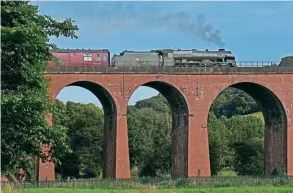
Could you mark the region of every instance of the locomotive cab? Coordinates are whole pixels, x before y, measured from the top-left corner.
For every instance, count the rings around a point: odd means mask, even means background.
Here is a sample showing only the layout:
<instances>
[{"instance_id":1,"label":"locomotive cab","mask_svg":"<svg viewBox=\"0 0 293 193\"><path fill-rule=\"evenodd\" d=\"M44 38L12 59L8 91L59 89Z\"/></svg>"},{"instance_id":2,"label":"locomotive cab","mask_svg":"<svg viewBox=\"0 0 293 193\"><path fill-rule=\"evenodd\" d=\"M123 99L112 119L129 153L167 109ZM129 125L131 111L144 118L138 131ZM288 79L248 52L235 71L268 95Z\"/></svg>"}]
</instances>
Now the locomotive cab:
<instances>
[{"instance_id":1,"label":"locomotive cab","mask_svg":"<svg viewBox=\"0 0 293 193\"><path fill-rule=\"evenodd\" d=\"M226 54L225 58L223 59L225 59L225 63L227 63L229 67L235 67L236 66L236 62L235 57L233 54Z\"/></svg>"}]
</instances>

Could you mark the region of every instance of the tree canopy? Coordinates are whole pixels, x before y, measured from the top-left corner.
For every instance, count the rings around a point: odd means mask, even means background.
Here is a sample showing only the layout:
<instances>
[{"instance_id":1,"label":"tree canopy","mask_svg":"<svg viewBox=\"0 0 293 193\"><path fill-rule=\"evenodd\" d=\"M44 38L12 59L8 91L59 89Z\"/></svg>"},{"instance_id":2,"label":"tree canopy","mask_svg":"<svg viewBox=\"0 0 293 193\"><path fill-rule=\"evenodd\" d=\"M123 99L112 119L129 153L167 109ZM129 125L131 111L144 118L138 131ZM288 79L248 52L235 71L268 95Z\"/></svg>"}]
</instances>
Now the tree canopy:
<instances>
[{"instance_id":1,"label":"tree canopy","mask_svg":"<svg viewBox=\"0 0 293 193\"><path fill-rule=\"evenodd\" d=\"M293 56L285 56L287 57L283 57L281 60L280 64L278 65L283 66L293 66Z\"/></svg>"},{"instance_id":2,"label":"tree canopy","mask_svg":"<svg viewBox=\"0 0 293 193\"><path fill-rule=\"evenodd\" d=\"M1 1L1 65L1 84L2 88L1 93L2 122L1 143L1 171L4 173L14 172L16 168L23 167L21 163L26 162L27 158L33 156L42 156L40 143L49 143L54 144L53 158L57 159L64 150L68 150L66 128L62 127L57 127L49 128L45 119L45 115L49 112L52 112L52 106L49 100L48 91L48 81L43 77L48 61L54 59L48 49L55 46L49 42L49 37L53 36L57 37L62 36L73 38L77 38L75 31L79 29L70 18L60 22L55 20L49 16L40 14L37 6L32 5L27 1Z\"/></svg>"},{"instance_id":3,"label":"tree canopy","mask_svg":"<svg viewBox=\"0 0 293 193\"><path fill-rule=\"evenodd\" d=\"M214 106L210 112L208 123L210 158L212 174L216 175L226 168L230 168L240 175L246 175L261 174L263 171L263 146L264 124L262 120L257 117L251 116L242 116L245 112L241 109L247 109L247 114L253 111L255 103L243 92L236 91L237 93L233 95L229 94L232 90L228 89L222 92L225 97L218 97L214 103L223 105ZM166 99L161 95L141 100L133 106L128 106L128 132L131 170L132 177L141 177L145 176L158 177L170 177L171 171L172 139L172 121L171 110ZM54 113L54 123L68 127L68 135L70 139L69 145L73 151L65 155L60 165L57 166L57 172L60 177L64 178L71 177L78 178L101 177L102 173L103 145L103 114L100 108L91 104L82 104L70 102L64 103L57 100L56 103L61 113ZM246 98L251 103L246 103L239 99L233 101L233 105L224 102L232 99L230 98ZM225 113L231 117L220 115L224 111L217 110L225 108ZM249 161L242 159L246 157L250 157Z\"/></svg>"}]
</instances>

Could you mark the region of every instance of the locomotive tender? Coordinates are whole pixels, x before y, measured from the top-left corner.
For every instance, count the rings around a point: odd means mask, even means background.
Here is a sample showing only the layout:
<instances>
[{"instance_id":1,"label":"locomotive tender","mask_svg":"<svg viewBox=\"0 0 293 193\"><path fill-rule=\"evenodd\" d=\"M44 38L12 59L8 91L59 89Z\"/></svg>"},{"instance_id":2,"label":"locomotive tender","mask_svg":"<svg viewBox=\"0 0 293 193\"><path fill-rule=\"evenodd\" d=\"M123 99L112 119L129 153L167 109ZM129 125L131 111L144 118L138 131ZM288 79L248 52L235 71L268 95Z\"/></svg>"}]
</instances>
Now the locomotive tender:
<instances>
[{"instance_id":1,"label":"locomotive tender","mask_svg":"<svg viewBox=\"0 0 293 193\"><path fill-rule=\"evenodd\" d=\"M216 51L211 51L207 50L203 51L200 51L196 49L188 50L178 50L166 49L146 51L124 51L118 55L115 54L110 61L110 52L108 49L98 50L70 49L64 50L52 51L54 56L60 60L64 66L100 66L104 67L113 66L169 66L184 67L188 66L203 67L219 67L223 66L232 67L236 67L236 63L235 56L232 52L224 49L220 49ZM57 63L50 61L48 66L53 66Z\"/></svg>"}]
</instances>

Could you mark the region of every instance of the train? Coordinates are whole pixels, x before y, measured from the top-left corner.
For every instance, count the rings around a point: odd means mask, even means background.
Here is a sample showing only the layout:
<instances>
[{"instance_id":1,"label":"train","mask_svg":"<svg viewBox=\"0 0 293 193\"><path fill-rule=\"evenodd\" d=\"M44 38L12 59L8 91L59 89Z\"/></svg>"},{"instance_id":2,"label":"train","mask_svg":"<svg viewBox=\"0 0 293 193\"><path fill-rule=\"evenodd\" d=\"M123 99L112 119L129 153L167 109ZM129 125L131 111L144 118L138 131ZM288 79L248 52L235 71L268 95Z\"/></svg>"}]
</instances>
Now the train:
<instances>
[{"instance_id":1,"label":"train","mask_svg":"<svg viewBox=\"0 0 293 193\"><path fill-rule=\"evenodd\" d=\"M236 67L236 58L234 54L230 51L224 49L220 49L212 51L208 50L200 50L194 49L186 50L176 49L178 50L170 49L159 49L147 51L130 51L126 50L122 52L118 55L114 54L111 59L110 56L111 52L107 49L94 50L76 49L60 49L54 50L51 53L61 61L61 65L68 66L98 66L102 67L117 66L152 66L195 67ZM53 66L58 65L55 61L50 61L48 66Z\"/></svg>"},{"instance_id":2,"label":"train","mask_svg":"<svg viewBox=\"0 0 293 193\"><path fill-rule=\"evenodd\" d=\"M110 64L110 51L107 49L95 50L75 49L54 49L56 50L51 50L52 55L59 59L60 64L55 61L49 61L48 64L50 66L62 65L63 66L95 66L108 67Z\"/></svg>"}]
</instances>

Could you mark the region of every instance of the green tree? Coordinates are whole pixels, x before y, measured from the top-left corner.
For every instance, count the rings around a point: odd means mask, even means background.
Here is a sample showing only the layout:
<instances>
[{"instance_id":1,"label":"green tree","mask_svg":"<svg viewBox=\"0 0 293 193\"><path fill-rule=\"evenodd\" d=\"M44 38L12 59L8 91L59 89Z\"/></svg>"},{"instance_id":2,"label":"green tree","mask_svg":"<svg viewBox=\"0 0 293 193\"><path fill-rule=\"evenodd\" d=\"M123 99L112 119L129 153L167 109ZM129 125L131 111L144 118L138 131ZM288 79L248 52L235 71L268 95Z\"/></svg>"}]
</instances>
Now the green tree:
<instances>
[{"instance_id":1,"label":"green tree","mask_svg":"<svg viewBox=\"0 0 293 193\"><path fill-rule=\"evenodd\" d=\"M218 117L225 116L229 118L236 115L244 115L260 111L260 108L253 98L243 91L240 90L235 88L228 88L224 90L223 90L216 99L213 103L211 107L211 111Z\"/></svg>"},{"instance_id":2,"label":"green tree","mask_svg":"<svg viewBox=\"0 0 293 193\"><path fill-rule=\"evenodd\" d=\"M263 159L264 153L263 147L264 143L264 124L261 119L251 116L235 116L229 119L222 120L225 125L227 129L226 133L229 141L228 147L229 145L231 153L227 158L229 165L233 167L235 172L239 175L257 175L263 173L264 165Z\"/></svg>"},{"instance_id":3,"label":"green tree","mask_svg":"<svg viewBox=\"0 0 293 193\"><path fill-rule=\"evenodd\" d=\"M172 130L170 110L167 100L163 96L159 94L159 95L148 99L144 99L137 102L135 106L128 106L128 118L129 140L130 156L131 166L134 170L138 169L138 176L163 176L170 175L171 167L172 138Z\"/></svg>"},{"instance_id":4,"label":"green tree","mask_svg":"<svg viewBox=\"0 0 293 193\"><path fill-rule=\"evenodd\" d=\"M140 175L143 176L150 176L155 177L155 176L159 177L170 176L171 170L172 143L172 137L171 118L169 114L167 113L158 113L152 115L153 117L153 131L151 134L152 150L150 155L144 158L146 160L145 165L141 168Z\"/></svg>"},{"instance_id":5,"label":"green tree","mask_svg":"<svg viewBox=\"0 0 293 193\"><path fill-rule=\"evenodd\" d=\"M128 131L130 154L130 160L133 176L151 176L155 177L164 176L169 176L171 171L172 127L171 111L166 100L161 94L157 96L139 101L133 106L128 106ZM93 105L87 105L70 102L64 104L60 101L56 100L55 105L59 109L54 114L54 124L62 125L69 128L68 133L70 140L70 146L74 152L65 155L62 160L62 165L57 165L57 172L64 177L74 177L79 178L99 176L102 167L101 156L97 155L102 152L103 126L103 115L101 109ZM248 156L240 154L242 151L237 151L233 145L247 142L248 140L254 142L258 140L263 140L264 128L262 120L251 116L233 116L229 118L222 116L218 118L211 112L208 118L210 159L212 175L217 175L219 171L227 167L230 168L236 167L235 171L241 174L240 170L246 170L241 167L241 157ZM262 168L261 161L245 163L245 167L250 167L249 170L256 171L252 168ZM236 93L233 101L241 101L241 96L238 100ZM258 149L257 155L263 155L262 149ZM241 111L230 111L236 115ZM234 106L240 103L234 103L233 110L238 108ZM243 101L242 108L246 104ZM230 106L227 100L227 106Z\"/></svg>"},{"instance_id":6,"label":"green tree","mask_svg":"<svg viewBox=\"0 0 293 193\"><path fill-rule=\"evenodd\" d=\"M60 125L67 127L68 129L69 144L72 150L72 152L64 155L61 160L60 164L56 165L56 172L63 178L72 177L79 178L100 177L102 173L103 165L103 159L102 155L103 149L103 130L104 126L103 119L103 111L98 107L93 104L83 104L71 102L67 102L65 106L60 100L56 100L55 105L59 110L53 115L53 124Z\"/></svg>"},{"instance_id":7,"label":"green tree","mask_svg":"<svg viewBox=\"0 0 293 193\"><path fill-rule=\"evenodd\" d=\"M236 142L232 144L232 146L235 152L234 168L237 174L240 175L260 175L264 174L264 157L263 140L259 140L255 139L257 140L251 140L243 142Z\"/></svg>"},{"instance_id":8,"label":"green tree","mask_svg":"<svg viewBox=\"0 0 293 193\"><path fill-rule=\"evenodd\" d=\"M283 66L293 66L293 56L285 56L287 57L283 57L281 60L280 64L278 65Z\"/></svg>"},{"instance_id":9,"label":"green tree","mask_svg":"<svg viewBox=\"0 0 293 193\"><path fill-rule=\"evenodd\" d=\"M231 144L235 142L242 142L250 140L254 138L259 139L263 139L264 135L264 123L259 118L250 116L235 116L233 117L225 120L224 123L229 131L229 136L229 140Z\"/></svg>"},{"instance_id":10,"label":"green tree","mask_svg":"<svg viewBox=\"0 0 293 193\"><path fill-rule=\"evenodd\" d=\"M134 109L128 113L128 122L129 128L128 126L129 134L129 142L130 156L131 166L136 166L139 168L139 172L143 166L149 161L145 158L147 158L152 156L153 152L152 133L154 129L154 120L152 115L156 112L153 109L149 108L144 108L142 109Z\"/></svg>"},{"instance_id":11,"label":"green tree","mask_svg":"<svg viewBox=\"0 0 293 193\"><path fill-rule=\"evenodd\" d=\"M209 147L210 162L211 168L211 174L213 175L217 175L219 171L229 164L227 164L230 153L231 154L228 147L229 143L229 141L227 137L228 135L227 133L228 131L223 121L219 119L218 120L214 114L210 113L209 116L208 123L208 127Z\"/></svg>"},{"instance_id":12,"label":"green tree","mask_svg":"<svg viewBox=\"0 0 293 193\"><path fill-rule=\"evenodd\" d=\"M263 153L263 149L258 147L258 145L263 145L264 133L264 124L262 120L256 117L250 116L241 116L237 115L230 118L226 118L225 116L218 118L211 112L209 115L208 123L210 159L211 165L211 171L212 175L217 175L219 171L225 168L233 169L237 174L242 175L254 175L261 174L263 170L264 166L264 162L262 162L264 151ZM249 160L245 160L246 156L250 156ZM254 145L250 146L250 143Z\"/></svg>"},{"instance_id":13,"label":"green tree","mask_svg":"<svg viewBox=\"0 0 293 193\"><path fill-rule=\"evenodd\" d=\"M169 112L170 114L170 108L168 102L163 95L159 94L158 95L150 98L141 100L136 102L135 107L139 109L144 108L150 108L154 109L157 113L164 113Z\"/></svg>"},{"instance_id":14,"label":"green tree","mask_svg":"<svg viewBox=\"0 0 293 193\"><path fill-rule=\"evenodd\" d=\"M46 15L40 15L37 6L30 5L28 1L1 1L1 76L2 74L1 84L2 88L1 93L2 122L1 143L1 170L4 174L15 171L16 168L23 166L20 164L30 156L39 156L43 157L40 146L41 143L50 143L54 145L51 152L56 162L61 154L68 149L66 146L66 129L62 127L56 128L49 128L45 119L45 115L52 110L48 95L48 81L44 79L43 75L48 61L54 59L49 50L49 47L54 45L49 43L49 36L62 36L76 38L75 33L78 28L73 23L71 19L59 22Z\"/></svg>"}]
</instances>

